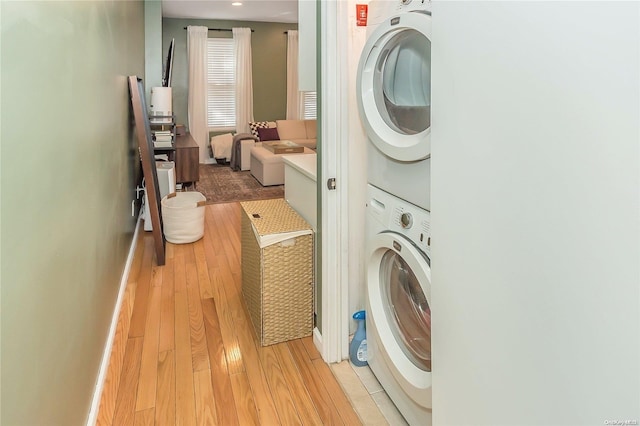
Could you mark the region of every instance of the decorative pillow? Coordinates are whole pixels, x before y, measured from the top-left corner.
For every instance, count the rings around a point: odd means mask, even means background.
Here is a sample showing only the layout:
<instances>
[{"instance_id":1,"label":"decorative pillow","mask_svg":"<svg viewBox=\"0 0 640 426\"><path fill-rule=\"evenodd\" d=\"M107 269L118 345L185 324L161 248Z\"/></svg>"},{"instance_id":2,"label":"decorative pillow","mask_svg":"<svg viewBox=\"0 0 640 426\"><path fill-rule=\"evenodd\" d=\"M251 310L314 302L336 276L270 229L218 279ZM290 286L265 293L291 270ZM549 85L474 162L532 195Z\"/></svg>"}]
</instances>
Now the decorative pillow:
<instances>
[{"instance_id":1,"label":"decorative pillow","mask_svg":"<svg viewBox=\"0 0 640 426\"><path fill-rule=\"evenodd\" d=\"M262 121L260 122L249 122L249 125L251 133L257 138L259 138L259 135L257 129L260 128L275 128L275 123L273 122L266 121Z\"/></svg>"},{"instance_id":2,"label":"decorative pillow","mask_svg":"<svg viewBox=\"0 0 640 426\"><path fill-rule=\"evenodd\" d=\"M280 140L278 133L277 128L257 128L258 136L261 142L262 141Z\"/></svg>"}]
</instances>

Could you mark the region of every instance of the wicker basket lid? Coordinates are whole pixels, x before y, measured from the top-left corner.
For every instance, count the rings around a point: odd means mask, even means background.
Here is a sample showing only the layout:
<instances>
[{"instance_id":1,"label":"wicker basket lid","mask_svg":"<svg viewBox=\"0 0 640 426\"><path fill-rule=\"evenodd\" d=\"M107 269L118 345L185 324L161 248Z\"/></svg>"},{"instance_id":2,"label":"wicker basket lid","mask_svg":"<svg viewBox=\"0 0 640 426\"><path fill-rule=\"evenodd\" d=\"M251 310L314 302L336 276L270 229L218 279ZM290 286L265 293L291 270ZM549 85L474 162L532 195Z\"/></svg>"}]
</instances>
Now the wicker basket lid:
<instances>
[{"instance_id":1,"label":"wicker basket lid","mask_svg":"<svg viewBox=\"0 0 640 426\"><path fill-rule=\"evenodd\" d=\"M270 200L248 201L240 203L245 213L251 222L257 234L261 236L273 234L286 233L297 231L312 231L311 226L294 210L288 205L284 199L272 199Z\"/></svg>"}]
</instances>

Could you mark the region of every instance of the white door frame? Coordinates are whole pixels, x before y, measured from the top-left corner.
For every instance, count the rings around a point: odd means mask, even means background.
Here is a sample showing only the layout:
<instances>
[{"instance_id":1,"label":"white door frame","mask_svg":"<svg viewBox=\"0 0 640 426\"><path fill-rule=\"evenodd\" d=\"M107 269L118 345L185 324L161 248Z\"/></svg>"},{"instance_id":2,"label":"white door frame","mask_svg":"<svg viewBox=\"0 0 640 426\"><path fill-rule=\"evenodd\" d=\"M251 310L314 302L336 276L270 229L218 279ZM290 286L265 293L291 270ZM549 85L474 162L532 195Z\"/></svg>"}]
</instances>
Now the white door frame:
<instances>
[{"instance_id":1,"label":"white door frame","mask_svg":"<svg viewBox=\"0 0 640 426\"><path fill-rule=\"evenodd\" d=\"M348 63L347 59L348 43L348 2L337 0L321 0L319 10L320 14L318 38L320 45L320 62L319 60L321 102L319 106L321 113L321 178L318 182L318 189L321 193L321 209L322 307L322 337L315 333L314 338L325 362L338 362L348 357L348 327L349 323L348 310L348 211L347 207L348 169L348 106L346 92L348 88ZM327 189L327 178L336 178L336 190Z\"/></svg>"}]
</instances>

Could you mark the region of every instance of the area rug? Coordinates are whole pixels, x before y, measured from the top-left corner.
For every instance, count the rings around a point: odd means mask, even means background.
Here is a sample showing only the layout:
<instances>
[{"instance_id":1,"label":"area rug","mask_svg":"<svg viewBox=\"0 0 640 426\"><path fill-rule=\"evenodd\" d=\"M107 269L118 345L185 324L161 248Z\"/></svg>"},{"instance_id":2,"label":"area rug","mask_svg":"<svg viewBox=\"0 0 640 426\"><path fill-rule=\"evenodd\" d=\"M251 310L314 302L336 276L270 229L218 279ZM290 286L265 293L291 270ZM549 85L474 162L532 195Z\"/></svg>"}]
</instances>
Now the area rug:
<instances>
[{"instance_id":1,"label":"area rug","mask_svg":"<svg viewBox=\"0 0 640 426\"><path fill-rule=\"evenodd\" d=\"M263 187L252 175L250 171L233 171L228 165L210 164L200 164L199 169L199 173L200 179L197 183L195 190L201 192L206 198L206 203L210 204L278 198L284 197L284 185Z\"/></svg>"}]
</instances>

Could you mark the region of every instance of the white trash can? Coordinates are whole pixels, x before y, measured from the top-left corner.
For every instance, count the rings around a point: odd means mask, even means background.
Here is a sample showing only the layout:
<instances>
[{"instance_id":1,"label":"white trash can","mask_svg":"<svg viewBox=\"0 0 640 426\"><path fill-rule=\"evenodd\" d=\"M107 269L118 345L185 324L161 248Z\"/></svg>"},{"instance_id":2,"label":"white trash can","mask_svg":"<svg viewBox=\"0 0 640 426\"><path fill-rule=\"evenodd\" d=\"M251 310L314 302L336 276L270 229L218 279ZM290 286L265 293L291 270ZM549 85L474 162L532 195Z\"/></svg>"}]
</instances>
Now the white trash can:
<instances>
[{"instance_id":1,"label":"white trash can","mask_svg":"<svg viewBox=\"0 0 640 426\"><path fill-rule=\"evenodd\" d=\"M176 244L181 244L190 243L198 240L204 236L204 222L206 198L203 194L195 191L188 191L169 194L161 200L163 224L165 237L167 241Z\"/></svg>"}]
</instances>

